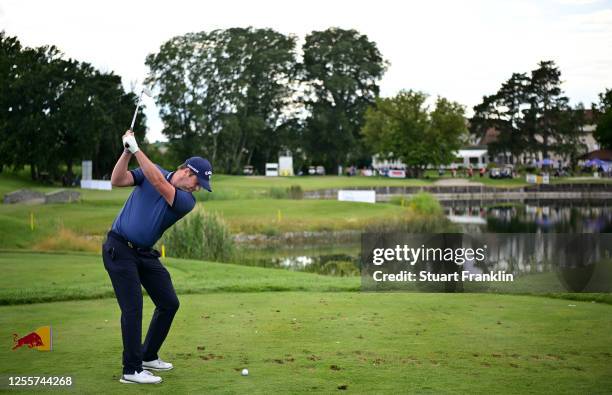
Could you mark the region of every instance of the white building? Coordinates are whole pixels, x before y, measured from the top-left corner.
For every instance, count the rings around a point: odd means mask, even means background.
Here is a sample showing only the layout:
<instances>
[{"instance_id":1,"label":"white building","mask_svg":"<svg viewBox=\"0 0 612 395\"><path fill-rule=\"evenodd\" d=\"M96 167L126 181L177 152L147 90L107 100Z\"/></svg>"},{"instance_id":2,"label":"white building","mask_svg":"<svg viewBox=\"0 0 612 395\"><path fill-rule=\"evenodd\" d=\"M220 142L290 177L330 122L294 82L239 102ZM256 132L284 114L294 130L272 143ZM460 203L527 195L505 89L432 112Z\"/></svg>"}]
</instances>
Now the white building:
<instances>
[{"instance_id":1,"label":"white building","mask_svg":"<svg viewBox=\"0 0 612 395\"><path fill-rule=\"evenodd\" d=\"M466 147L459 150L455 154L455 160L454 162L443 167L450 168L467 168L470 166L474 169L478 169L482 167L486 167L490 160L486 147ZM372 158L372 167L379 172L383 172L387 170L391 170L395 169L402 170L406 170L406 165L399 160L380 160L376 154ZM428 168L432 168L432 166L428 166Z\"/></svg>"}]
</instances>

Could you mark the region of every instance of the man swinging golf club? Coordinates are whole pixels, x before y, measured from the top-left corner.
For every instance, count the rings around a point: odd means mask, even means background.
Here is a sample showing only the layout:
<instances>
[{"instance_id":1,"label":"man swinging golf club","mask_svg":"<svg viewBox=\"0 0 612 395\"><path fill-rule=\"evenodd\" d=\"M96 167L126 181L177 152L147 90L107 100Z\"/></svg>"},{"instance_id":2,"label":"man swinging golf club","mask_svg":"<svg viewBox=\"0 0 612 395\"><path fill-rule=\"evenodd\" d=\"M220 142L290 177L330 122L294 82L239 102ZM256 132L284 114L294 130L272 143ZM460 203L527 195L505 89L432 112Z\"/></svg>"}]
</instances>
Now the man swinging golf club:
<instances>
[{"instance_id":1,"label":"man swinging golf club","mask_svg":"<svg viewBox=\"0 0 612 395\"><path fill-rule=\"evenodd\" d=\"M164 231L195 208L195 199L192 194L201 187L211 192L210 183L212 168L208 160L198 157L191 157L174 172L169 172L151 162L139 148L132 131L128 130L122 137L125 149L115 165L111 177L111 185L119 187L135 186L125 204L114 221L102 249L103 261L112 283L121 311L121 325L123 344L123 374L119 382L126 383L153 384L162 382L162 378L145 369L163 371L173 369L173 364L160 360L158 352L168 333L179 304L169 273L159 260L160 253L152 248ZM145 340L141 345L143 303L141 285L145 288L156 307ZM132 156L136 157L140 168L128 171L128 164Z\"/></svg>"}]
</instances>

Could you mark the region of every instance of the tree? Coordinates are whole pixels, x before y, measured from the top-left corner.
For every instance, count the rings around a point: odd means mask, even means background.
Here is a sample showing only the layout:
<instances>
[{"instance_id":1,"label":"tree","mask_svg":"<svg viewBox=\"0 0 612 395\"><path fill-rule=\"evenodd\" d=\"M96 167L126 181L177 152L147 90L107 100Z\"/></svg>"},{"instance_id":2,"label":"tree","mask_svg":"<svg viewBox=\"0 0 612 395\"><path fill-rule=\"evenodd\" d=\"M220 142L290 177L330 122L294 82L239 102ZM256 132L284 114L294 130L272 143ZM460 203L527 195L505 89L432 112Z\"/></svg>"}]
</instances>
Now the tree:
<instances>
[{"instance_id":1,"label":"tree","mask_svg":"<svg viewBox=\"0 0 612 395\"><path fill-rule=\"evenodd\" d=\"M304 102L309 113L305 125L304 138L307 152L312 161L324 164L328 171L335 171L338 164L349 161L355 161L365 154L358 135L363 125L363 117L366 110L375 100L379 93L378 83L385 70L385 64L376 44L355 30L345 30L338 28L331 28L324 31L315 31L308 35L303 46L304 57L303 62L302 79L307 88Z\"/></svg>"},{"instance_id":2,"label":"tree","mask_svg":"<svg viewBox=\"0 0 612 395\"><path fill-rule=\"evenodd\" d=\"M110 173L114 162L122 150L120 137L129 124L136 100L136 96L123 90L120 77L107 73L100 73L87 63L63 59L60 51L55 47L23 48L16 37L8 37L2 32L0 36L0 80L2 87L0 94L0 165L21 168L28 165L33 179L40 179L43 175L52 179L59 178L62 166L66 166L68 175L72 177L74 163L83 159L93 159L95 177ZM144 115L140 114L136 128L137 135L143 139L146 131Z\"/></svg>"},{"instance_id":3,"label":"tree","mask_svg":"<svg viewBox=\"0 0 612 395\"><path fill-rule=\"evenodd\" d=\"M534 160L540 153L543 158L548 158L552 152L573 160L585 147L579 140L584 115L581 107L573 109L568 105L569 99L563 95L561 88L561 72L552 61L542 61L530 75L515 73L501 87L494 95L484 97L483 102L474 107L474 117L470 120L472 133L480 136L490 127L498 131L497 141L490 143L488 148L491 155L501 154L508 155L512 163L520 156L530 156Z\"/></svg>"},{"instance_id":4,"label":"tree","mask_svg":"<svg viewBox=\"0 0 612 395\"><path fill-rule=\"evenodd\" d=\"M14 104L14 99L17 95L14 86L15 81L18 77L17 65L20 59L22 48L20 43L17 38L8 36L7 37L3 30L0 34L0 88L0 123L0 171L6 166L12 165L15 158L13 143L12 139L13 135L9 132L13 127L15 121L17 108L13 108Z\"/></svg>"},{"instance_id":5,"label":"tree","mask_svg":"<svg viewBox=\"0 0 612 395\"><path fill-rule=\"evenodd\" d=\"M362 133L368 147L381 158L393 160L399 159L407 165L412 176L419 177L428 165L437 166L451 163L454 159L456 152L461 146L462 137L467 133L464 116L464 108L459 104L438 96L434 110L430 111L426 104L427 95L421 92L409 91L402 91L396 97L376 99L376 105L367 109L365 116L365 122Z\"/></svg>"},{"instance_id":6,"label":"tree","mask_svg":"<svg viewBox=\"0 0 612 395\"><path fill-rule=\"evenodd\" d=\"M509 80L503 83L501 88L496 94L484 97L482 103L474 107L474 115L470 121L470 132L482 137L491 127L498 131L497 140L489 144L488 149L490 155L508 155L508 161L513 164L516 159L525 149L527 145L527 137L522 133L523 121L523 116L527 95L526 91L529 81L525 74L514 73Z\"/></svg>"},{"instance_id":7,"label":"tree","mask_svg":"<svg viewBox=\"0 0 612 395\"><path fill-rule=\"evenodd\" d=\"M525 126L529 139L529 150L534 153L541 151L543 158L548 158L551 151L555 151L557 146L563 143L564 137L570 131L564 130L563 111L570 111L569 99L562 95L560 76L561 72L555 65L553 61L541 61L539 67L531 72L530 82L527 88L527 100L529 107L525 112Z\"/></svg>"},{"instance_id":8,"label":"tree","mask_svg":"<svg viewBox=\"0 0 612 395\"><path fill-rule=\"evenodd\" d=\"M556 127L562 134L555 143L555 152L569 162L571 168L574 168L577 164L579 156L585 152L587 148L581 138L584 133L584 127L586 123L585 109L581 102L573 109L567 109L557 114Z\"/></svg>"},{"instance_id":9,"label":"tree","mask_svg":"<svg viewBox=\"0 0 612 395\"><path fill-rule=\"evenodd\" d=\"M606 89L605 92L599 94L600 102L598 107L593 106L596 113L597 126L594 135L595 138L602 147L608 149L612 149L612 89Z\"/></svg>"},{"instance_id":10,"label":"tree","mask_svg":"<svg viewBox=\"0 0 612 395\"><path fill-rule=\"evenodd\" d=\"M281 146L281 141L277 138L279 129L288 121L286 109L291 103L292 85L296 68L295 52L295 37L283 35L270 29L233 28L231 29L187 34L172 39L162 45L158 53L149 55L145 61L151 72L148 80L160 90L157 98L161 117L165 125L163 132L169 139L171 148L178 156L187 157L195 154L208 156L217 167L228 172L238 172L244 164L255 160L262 164L271 157L275 157Z\"/></svg>"}]
</instances>

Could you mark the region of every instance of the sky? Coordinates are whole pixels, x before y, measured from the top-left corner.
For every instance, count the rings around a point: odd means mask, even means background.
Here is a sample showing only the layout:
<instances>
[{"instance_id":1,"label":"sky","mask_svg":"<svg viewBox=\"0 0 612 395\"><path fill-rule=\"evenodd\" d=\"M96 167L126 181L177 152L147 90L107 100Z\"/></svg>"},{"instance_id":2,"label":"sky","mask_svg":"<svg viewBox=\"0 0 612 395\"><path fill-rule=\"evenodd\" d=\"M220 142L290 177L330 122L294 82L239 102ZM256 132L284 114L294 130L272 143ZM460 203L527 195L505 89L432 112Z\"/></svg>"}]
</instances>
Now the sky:
<instances>
[{"instance_id":1,"label":"sky","mask_svg":"<svg viewBox=\"0 0 612 395\"><path fill-rule=\"evenodd\" d=\"M612 0L463 0L402 1L398 0L312 0L301 2L283 0L164 1L100 0L0 0L0 29L17 38L26 46L56 45L67 57L90 63L101 70L121 75L126 90L139 89L148 71L144 63L146 55L156 52L166 40L185 33L237 27L271 28L284 34L293 34L302 40L309 32L335 27L357 30L375 42L389 66L380 83L382 97L393 96L403 89L421 90L432 97L442 96L465 105L468 115L483 96L494 93L513 72L530 72L542 60L553 60L562 71L563 88L571 104L598 102L598 93L612 87ZM145 99L148 128L147 137L150 141L165 140L161 132L163 126L153 99Z\"/></svg>"}]
</instances>

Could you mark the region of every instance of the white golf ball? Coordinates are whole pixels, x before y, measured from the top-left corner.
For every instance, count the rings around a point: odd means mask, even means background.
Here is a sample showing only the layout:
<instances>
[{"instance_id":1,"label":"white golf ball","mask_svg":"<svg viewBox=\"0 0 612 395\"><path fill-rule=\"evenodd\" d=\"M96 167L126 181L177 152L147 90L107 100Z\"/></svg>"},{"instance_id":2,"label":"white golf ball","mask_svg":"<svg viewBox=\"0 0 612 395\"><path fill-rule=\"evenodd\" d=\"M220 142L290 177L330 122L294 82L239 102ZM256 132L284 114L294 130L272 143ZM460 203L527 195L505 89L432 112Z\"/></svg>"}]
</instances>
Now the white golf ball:
<instances>
[{"instance_id":1,"label":"white golf ball","mask_svg":"<svg viewBox=\"0 0 612 395\"><path fill-rule=\"evenodd\" d=\"M244 368L241 372L242 376L248 376L249 372L248 369Z\"/></svg>"}]
</instances>

